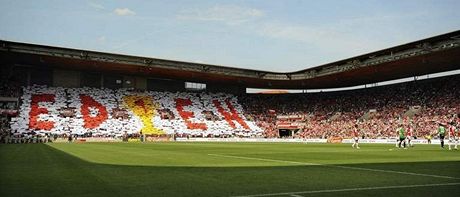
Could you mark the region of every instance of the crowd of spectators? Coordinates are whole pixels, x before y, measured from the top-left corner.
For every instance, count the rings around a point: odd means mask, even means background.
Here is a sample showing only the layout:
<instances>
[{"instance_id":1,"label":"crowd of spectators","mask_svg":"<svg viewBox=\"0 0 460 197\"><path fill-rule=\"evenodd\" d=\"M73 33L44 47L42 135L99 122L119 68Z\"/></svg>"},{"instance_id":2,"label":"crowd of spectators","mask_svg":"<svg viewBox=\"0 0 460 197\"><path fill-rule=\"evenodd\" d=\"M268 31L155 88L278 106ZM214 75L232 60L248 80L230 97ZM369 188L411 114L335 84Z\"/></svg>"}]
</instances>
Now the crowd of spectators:
<instances>
[{"instance_id":1,"label":"crowd of spectators","mask_svg":"<svg viewBox=\"0 0 460 197\"><path fill-rule=\"evenodd\" d=\"M10 125L8 118L9 117L3 116L0 119L0 143L14 143L18 144L27 143L44 143L51 142L52 140L50 135L49 134L45 135L38 134L34 132L22 133L15 132L11 130Z\"/></svg>"},{"instance_id":2,"label":"crowd of spectators","mask_svg":"<svg viewBox=\"0 0 460 197\"><path fill-rule=\"evenodd\" d=\"M434 135L439 122L445 124L457 120L460 110L460 75L453 76L347 91L310 93L306 94L248 94L237 96L225 94L206 93L134 92L124 89L117 90L82 88L67 89L36 86L25 88L21 99L23 103L20 108L21 114L12 121L1 119L0 141L6 140L13 143L46 142L55 134L62 136L71 132L81 136L88 132L97 135L114 135L125 131L134 136L153 116L153 124L169 134L191 137L239 137L262 136L268 138L279 138L279 122L285 124L286 120L280 121L278 117L291 115L302 117L300 126L293 133L293 138L309 138L350 137L354 127L358 127L363 138L390 138L396 136L396 130L400 124L414 129L416 138ZM49 93L57 96L53 103L42 103L41 105L49 110L48 116L40 116L57 122L49 136L46 132L30 130L28 123L30 107L30 97L31 93ZM82 99L86 99L91 104L96 106L100 103L107 108L106 120L97 124L95 129L84 121L85 115L79 109L92 108L82 106ZM150 103L146 96L152 97L159 103ZM95 112L88 109L89 117L96 117ZM91 98L82 97L81 94L89 94ZM155 111L147 113L150 108ZM247 129L241 129L246 124ZM137 115L141 119L134 119Z\"/></svg>"},{"instance_id":3,"label":"crowd of spectators","mask_svg":"<svg viewBox=\"0 0 460 197\"><path fill-rule=\"evenodd\" d=\"M19 107L19 116L11 118L11 128L14 132L23 133L35 132L41 134L62 134L69 133L80 135L90 132L96 135L105 135L112 134L119 137L125 132L130 135L142 132L149 134L182 134L200 137L255 136L261 135L262 131L250 121L244 119L244 112L235 95L222 93L194 92L170 92L138 91L130 89L104 89L83 87L79 88L50 87L35 85L24 88L20 99L22 103Z\"/></svg>"},{"instance_id":4,"label":"crowd of spectators","mask_svg":"<svg viewBox=\"0 0 460 197\"><path fill-rule=\"evenodd\" d=\"M415 129L415 136L422 137L433 135L436 131L438 122L445 124L454 120L460 111L460 75L416 81L384 86L339 92L326 92L303 94L291 94L275 95L257 94L243 95L239 97L241 103L250 117L254 119L257 125L263 129L266 137L278 137L278 128L276 124L277 116L282 115L299 115L306 116L305 125L292 137L305 138L350 137L352 129L357 125L360 132L365 138L387 138L396 136L396 130L401 122L406 128L411 127ZM415 106L418 110L410 111Z\"/></svg>"}]
</instances>

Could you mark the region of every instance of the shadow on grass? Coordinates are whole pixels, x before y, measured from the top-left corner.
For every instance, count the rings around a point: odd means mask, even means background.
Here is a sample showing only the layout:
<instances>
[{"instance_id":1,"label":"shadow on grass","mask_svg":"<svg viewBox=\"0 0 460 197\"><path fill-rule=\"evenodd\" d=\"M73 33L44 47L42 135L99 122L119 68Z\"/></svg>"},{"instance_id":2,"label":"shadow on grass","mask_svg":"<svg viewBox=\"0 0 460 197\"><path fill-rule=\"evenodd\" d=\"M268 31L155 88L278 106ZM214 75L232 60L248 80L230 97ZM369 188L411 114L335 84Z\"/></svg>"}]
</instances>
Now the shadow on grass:
<instances>
[{"instance_id":1,"label":"shadow on grass","mask_svg":"<svg viewBox=\"0 0 460 197\"><path fill-rule=\"evenodd\" d=\"M287 166L265 167L186 167L134 166L112 165L91 163L46 145L40 144L28 144L24 145L0 145L0 196L148 196L228 196L269 193L321 190L330 189L371 187L380 186L406 185L459 182L458 180L411 175L404 175L388 172L377 172L362 170L356 170L331 166ZM442 175L454 177L460 177L460 162L456 161L445 162L389 163L341 165L339 166L401 171L417 173ZM359 195L368 196L413 196L417 195L426 196L428 190L433 197L437 195L448 196L457 196L460 192L460 186L443 186L424 188L409 188L333 193L319 193L314 196L333 195L355 196Z\"/></svg>"}]
</instances>

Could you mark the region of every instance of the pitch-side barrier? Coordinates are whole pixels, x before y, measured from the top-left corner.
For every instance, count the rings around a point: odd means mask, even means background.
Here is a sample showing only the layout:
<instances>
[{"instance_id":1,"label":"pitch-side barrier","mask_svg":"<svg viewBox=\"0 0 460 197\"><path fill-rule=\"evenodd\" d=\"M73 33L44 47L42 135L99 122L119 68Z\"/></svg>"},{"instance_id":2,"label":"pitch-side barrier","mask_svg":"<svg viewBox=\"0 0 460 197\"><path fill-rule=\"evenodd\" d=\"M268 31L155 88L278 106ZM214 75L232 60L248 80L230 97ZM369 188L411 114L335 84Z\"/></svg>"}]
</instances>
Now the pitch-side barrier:
<instances>
[{"instance_id":1,"label":"pitch-side barrier","mask_svg":"<svg viewBox=\"0 0 460 197\"><path fill-rule=\"evenodd\" d=\"M365 144L369 143L374 144L394 144L396 143L396 139L359 139L359 143L363 143ZM429 144L427 139L417 139L415 140L411 140L411 143L414 144ZM343 138L342 143L352 143L355 141L352 139L344 139ZM436 139L432 140L431 139L431 144L440 144L440 140ZM444 141L447 142L447 140Z\"/></svg>"},{"instance_id":2,"label":"pitch-side barrier","mask_svg":"<svg viewBox=\"0 0 460 197\"><path fill-rule=\"evenodd\" d=\"M188 138L190 139L184 138L177 138L176 141L197 142L281 142L300 143L304 142L309 143L326 143L328 139L288 139L268 138Z\"/></svg>"},{"instance_id":3,"label":"pitch-side barrier","mask_svg":"<svg viewBox=\"0 0 460 197\"><path fill-rule=\"evenodd\" d=\"M331 141L327 139L290 139L268 138L176 138L176 142L264 142L287 143L330 143ZM364 144L395 144L397 139L359 139L359 143ZM122 140L117 138L80 138L75 141L82 142L122 142ZM424 139L419 139L415 140L411 140L412 144L428 144L428 140ZM147 139L146 142L175 141L171 138L159 140L153 140ZM351 144L355 141L352 139L342 139L339 143L347 143ZM431 144L440 144L440 140L436 139L431 140ZM53 142L67 142L67 139L60 138ZM133 139L129 142L139 141L140 140ZM336 143L336 141L333 142Z\"/></svg>"},{"instance_id":4,"label":"pitch-side barrier","mask_svg":"<svg viewBox=\"0 0 460 197\"><path fill-rule=\"evenodd\" d=\"M266 138L188 138L190 139L184 138L177 138L176 141L187 142L274 142L297 143L326 143L329 141L326 139L288 139ZM395 144L397 139L360 139L358 143L371 144ZM419 139L410 141L414 144L428 144L428 140L424 139ZM340 143L353 143L354 139L343 139ZM440 144L440 140L431 140L431 144Z\"/></svg>"}]
</instances>

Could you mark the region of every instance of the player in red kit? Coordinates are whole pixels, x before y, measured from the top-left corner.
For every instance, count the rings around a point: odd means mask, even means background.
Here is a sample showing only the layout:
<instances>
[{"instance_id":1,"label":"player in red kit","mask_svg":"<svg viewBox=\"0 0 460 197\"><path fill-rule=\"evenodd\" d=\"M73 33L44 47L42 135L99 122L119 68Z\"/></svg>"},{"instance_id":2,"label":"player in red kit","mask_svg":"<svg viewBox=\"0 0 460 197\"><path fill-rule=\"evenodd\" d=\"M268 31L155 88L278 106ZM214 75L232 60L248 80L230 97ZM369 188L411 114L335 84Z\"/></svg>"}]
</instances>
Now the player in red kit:
<instances>
[{"instance_id":1,"label":"player in red kit","mask_svg":"<svg viewBox=\"0 0 460 197\"><path fill-rule=\"evenodd\" d=\"M352 132L352 135L354 142L352 146L354 148L360 149L358 141L359 141L359 136L358 125L355 125L355 126Z\"/></svg>"},{"instance_id":2,"label":"player in red kit","mask_svg":"<svg viewBox=\"0 0 460 197\"><path fill-rule=\"evenodd\" d=\"M449 126L448 133L448 144L449 150L451 150L451 146L452 144L456 145L454 147L455 150L458 150L458 135L457 131L458 132L454 122L451 122Z\"/></svg>"},{"instance_id":3,"label":"player in red kit","mask_svg":"<svg viewBox=\"0 0 460 197\"><path fill-rule=\"evenodd\" d=\"M413 147L412 140L414 132L413 126L411 124L408 128L406 135L406 140L409 147Z\"/></svg>"}]
</instances>

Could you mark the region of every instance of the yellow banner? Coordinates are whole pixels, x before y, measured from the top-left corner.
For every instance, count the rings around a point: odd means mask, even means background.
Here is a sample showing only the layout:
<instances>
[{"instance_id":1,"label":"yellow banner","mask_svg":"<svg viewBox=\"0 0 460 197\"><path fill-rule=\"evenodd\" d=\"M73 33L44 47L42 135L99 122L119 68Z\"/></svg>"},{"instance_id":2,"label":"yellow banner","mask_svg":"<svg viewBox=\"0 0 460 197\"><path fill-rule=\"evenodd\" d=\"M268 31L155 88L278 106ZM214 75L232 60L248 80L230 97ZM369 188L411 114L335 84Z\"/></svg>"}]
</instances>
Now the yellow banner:
<instances>
[{"instance_id":1,"label":"yellow banner","mask_svg":"<svg viewBox=\"0 0 460 197\"><path fill-rule=\"evenodd\" d=\"M124 105L130 109L134 114L140 118L143 124L143 129L142 127L141 132L144 134L165 134L162 130L155 127L154 128L153 122L153 118L156 112L157 106L158 105L155 105L151 96L145 96L129 95L131 96L127 96L123 97Z\"/></svg>"}]
</instances>

